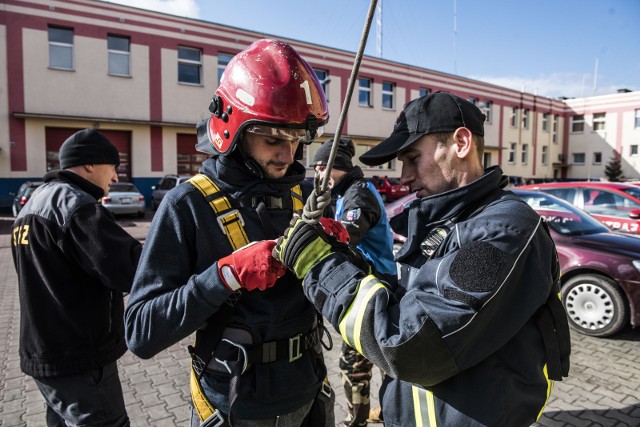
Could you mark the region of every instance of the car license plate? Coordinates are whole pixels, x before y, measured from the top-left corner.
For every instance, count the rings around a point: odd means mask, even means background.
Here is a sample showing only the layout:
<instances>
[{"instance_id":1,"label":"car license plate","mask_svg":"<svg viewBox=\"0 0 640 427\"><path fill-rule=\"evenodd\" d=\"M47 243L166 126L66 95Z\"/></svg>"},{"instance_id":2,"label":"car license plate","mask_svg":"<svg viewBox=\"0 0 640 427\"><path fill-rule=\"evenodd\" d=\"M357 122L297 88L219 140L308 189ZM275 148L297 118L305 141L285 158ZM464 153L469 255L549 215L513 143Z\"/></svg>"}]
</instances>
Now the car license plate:
<instances>
[{"instance_id":1,"label":"car license plate","mask_svg":"<svg viewBox=\"0 0 640 427\"><path fill-rule=\"evenodd\" d=\"M121 204L130 204L132 201L132 199L130 198L122 198L121 200Z\"/></svg>"}]
</instances>

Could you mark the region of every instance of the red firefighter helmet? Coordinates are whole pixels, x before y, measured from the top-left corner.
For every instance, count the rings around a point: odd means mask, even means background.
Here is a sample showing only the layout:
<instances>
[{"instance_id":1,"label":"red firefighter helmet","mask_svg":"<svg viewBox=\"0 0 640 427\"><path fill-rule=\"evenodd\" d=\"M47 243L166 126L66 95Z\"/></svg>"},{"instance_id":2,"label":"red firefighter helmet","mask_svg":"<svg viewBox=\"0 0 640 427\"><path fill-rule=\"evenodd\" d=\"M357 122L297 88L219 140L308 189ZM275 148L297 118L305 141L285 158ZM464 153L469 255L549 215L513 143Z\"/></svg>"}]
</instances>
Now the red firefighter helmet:
<instances>
[{"instance_id":1,"label":"red firefighter helmet","mask_svg":"<svg viewBox=\"0 0 640 427\"><path fill-rule=\"evenodd\" d=\"M249 126L253 128L267 126L280 128L282 132L287 133L287 129L298 130L292 134L302 134L301 142L309 143L321 134L323 125L327 122L329 117L325 94L312 67L287 43L276 40L263 39L255 42L234 57L226 67L219 86L209 106L211 116L198 124L198 150L212 155L226 155L232 151L242 134Z\"/></svg>"}]
</instances>

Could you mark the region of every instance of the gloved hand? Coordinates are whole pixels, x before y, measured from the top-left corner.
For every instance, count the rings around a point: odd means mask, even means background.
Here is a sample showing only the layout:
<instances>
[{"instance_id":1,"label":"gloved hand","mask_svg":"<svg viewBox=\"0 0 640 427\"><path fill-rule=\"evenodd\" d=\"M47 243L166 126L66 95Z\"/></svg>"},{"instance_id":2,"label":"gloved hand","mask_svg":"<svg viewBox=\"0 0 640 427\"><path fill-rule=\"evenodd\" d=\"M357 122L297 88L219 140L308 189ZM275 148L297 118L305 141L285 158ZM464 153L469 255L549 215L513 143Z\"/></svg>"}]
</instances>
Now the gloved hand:
<instances>
[{"instance_id":1,"label":"gloved hand","mask_svg":"<svg viewBox=\"0 0 640 427\"><path fill-rule=\"evenodd\" d=\"M293 271L298 278L303 278L311 267L336 251L350 251L348 244L349 238L348 233L340 222L327 218L322 218L318 224L310 224L301 219L298 215L294 215L289 228L285 231L284 236L279 238L273 252L275 258Z\"/></svg>"},{"instance_id":2,"label":"gloved hand","mask_svg":"<svg viewBox=\"0 0 640 427\"><path fill-rule=\"evenodd\" d=\"M272 257L272 251L277 242L271 240L266 241L252 242L218 261L218 272L220 277L227 287L233 291L237 290L241 287L251 291L256 289L265 290L273 286L278 278L283 276L287 269L279 262Z\"/></svg>"}]
</instances>

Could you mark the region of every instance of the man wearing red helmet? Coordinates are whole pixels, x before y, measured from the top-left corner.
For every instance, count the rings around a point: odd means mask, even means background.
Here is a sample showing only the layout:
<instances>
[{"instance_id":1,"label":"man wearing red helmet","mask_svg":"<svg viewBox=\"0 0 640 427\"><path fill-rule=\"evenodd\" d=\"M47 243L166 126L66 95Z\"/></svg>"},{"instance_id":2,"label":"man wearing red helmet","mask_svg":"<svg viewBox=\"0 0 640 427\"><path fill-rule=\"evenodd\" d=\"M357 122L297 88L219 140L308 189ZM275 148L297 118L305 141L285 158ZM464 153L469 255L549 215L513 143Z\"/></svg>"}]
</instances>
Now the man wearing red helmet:
<instances>
[{"instance_id":1,"label":"man wearing red helmet","mask_svg":"<svg viewBox=\"0 0 640 427\"><path fill-rule=\"evenodd\" d=\"M228 65L209 107L212 116L198 124L198 150L212 155L202 165L199 175L168 193L157 211L145 244L125 315L127 341L132 353L146 359L197 331L195 345L191 350L194 362L191 377L192 413L190 426L219 425L249 426L301 425L317 402L332 393L322 381L327 376L321 350L322 325L314 308L304 296L300 280L270 257L275 238L282 235L294 213L302 209L303 197L299 184L304 178L306 168L295 160L300 157L302 146L320 135L329 116L325 96L311 66L287 43L271 40L259 40L235 56ZM324 422L315 425L334 425L332 401Z\"/></svg>"}]
</instances>

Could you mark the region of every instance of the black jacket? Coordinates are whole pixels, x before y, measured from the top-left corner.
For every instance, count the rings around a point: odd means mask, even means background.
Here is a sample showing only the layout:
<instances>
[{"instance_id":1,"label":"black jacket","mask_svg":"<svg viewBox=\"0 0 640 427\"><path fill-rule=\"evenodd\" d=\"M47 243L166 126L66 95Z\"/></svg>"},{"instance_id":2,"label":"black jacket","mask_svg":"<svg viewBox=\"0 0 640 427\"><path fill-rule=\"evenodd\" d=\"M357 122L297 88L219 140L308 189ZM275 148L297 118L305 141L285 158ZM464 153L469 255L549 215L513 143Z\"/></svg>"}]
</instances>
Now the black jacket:
<instances>
[{"instance_id":1,"label":"black jacket","mask_svg":"<svg viewBox=\"0 0 640 427\"><path fill-rule=\"evenodd\" d=\"M123 293L130 290L142 245L122 229L107 210L97 202L103 194L103 190L74 173L66 171L53 171L44 176L45 184L36 190L15 221L12 230L12 253L19 283L21 321L20 332L20 355L22 372L35 377L44 377L75 374L102 366L119 358L126 350L123 326Z\"/></svg>"}]
</instances>

